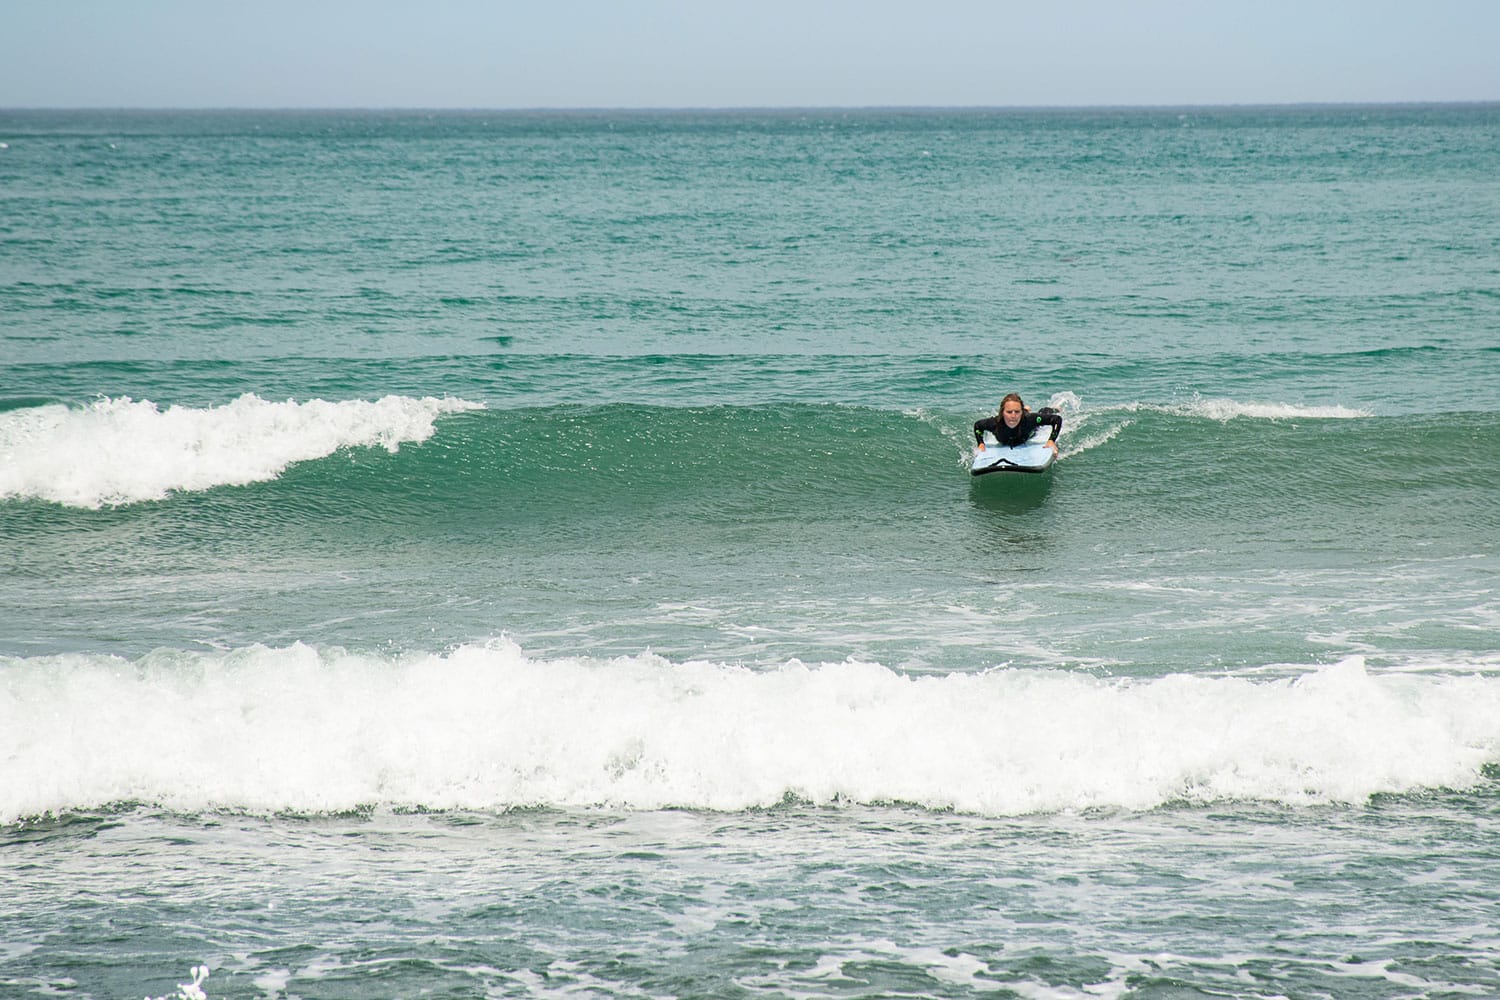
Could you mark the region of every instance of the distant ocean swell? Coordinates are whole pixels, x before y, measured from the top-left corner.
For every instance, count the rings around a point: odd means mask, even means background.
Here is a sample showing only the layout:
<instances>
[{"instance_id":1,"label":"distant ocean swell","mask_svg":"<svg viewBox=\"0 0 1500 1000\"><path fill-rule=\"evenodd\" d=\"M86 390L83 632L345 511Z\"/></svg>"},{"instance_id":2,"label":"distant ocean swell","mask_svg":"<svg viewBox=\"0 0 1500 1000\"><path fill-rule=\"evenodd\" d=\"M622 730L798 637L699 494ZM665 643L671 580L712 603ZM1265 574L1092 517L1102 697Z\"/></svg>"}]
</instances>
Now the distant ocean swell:
<instances>
[{"instance_id":1,"label":"distant ocean swell","mask_svg":"<svg viewBox=\"0 0 1500 1000\"><path fill-rule=\"evenodd\" d=\"M1374 794L1480 786L1500 759L1500 676L1370 671L1357 657L1281 679L1171 675L1149 680L1104 679L1066 671L1009 669L914 678L873 663L849 662L755 670L711 661L673 663L654 657L535 659L504 639L447 652L390 658L298 645L214 653L160 651L132 661L92 653L0 660L0 758L9 761L0 790L0 822L138 802L180 811L335 812L371 807L466 809L554 806L679 807L730 810L770 807L790 798L818 803L903 803L989 815L1246 800L1293 804L1359 802Z\"/></svg>"}]
</instances>

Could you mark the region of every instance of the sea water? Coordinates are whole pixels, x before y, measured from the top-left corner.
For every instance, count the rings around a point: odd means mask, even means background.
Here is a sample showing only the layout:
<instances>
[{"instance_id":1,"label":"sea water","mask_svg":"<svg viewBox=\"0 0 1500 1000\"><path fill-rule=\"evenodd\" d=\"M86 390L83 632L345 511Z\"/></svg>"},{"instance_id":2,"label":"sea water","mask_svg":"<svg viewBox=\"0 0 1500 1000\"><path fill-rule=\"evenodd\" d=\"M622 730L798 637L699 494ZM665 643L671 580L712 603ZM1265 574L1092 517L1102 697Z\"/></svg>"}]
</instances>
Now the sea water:
<instances>
[{"instance_id":1,"label":"sea water","mask_svg":"<svg viewBox=\"0 0 1500 1000\"><path fill-rule=\"evenodd\" d=\"M221 998L570 997L1479 997L1500 989L1500 106L1206 109L625 112L0 112L0 996ZM968 476L973 424L1009 390L1064 414L1060 461L1044 476Z\"/></svg>"}]
</instances>

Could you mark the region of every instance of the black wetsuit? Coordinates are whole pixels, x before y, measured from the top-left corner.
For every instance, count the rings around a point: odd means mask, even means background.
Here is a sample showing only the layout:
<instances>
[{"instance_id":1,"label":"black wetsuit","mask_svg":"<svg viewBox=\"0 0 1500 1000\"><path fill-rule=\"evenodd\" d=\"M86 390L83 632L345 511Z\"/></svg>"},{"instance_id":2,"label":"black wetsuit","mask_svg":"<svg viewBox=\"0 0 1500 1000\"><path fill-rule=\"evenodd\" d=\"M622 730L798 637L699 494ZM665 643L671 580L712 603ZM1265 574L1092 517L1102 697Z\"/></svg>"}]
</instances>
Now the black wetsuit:
<instances>
[{"instance_id":1,"label":"black wetsuit","mask_svg":"<svg viewBox=\"0 0 1500 1000\"><path fill-rule=\"evenodd\" d=\"M1025 412L1014 429L1007 427L998 415L977 420L973 425L976 444L984 444L984 431L989 431L1001 446L1012 447L1025 443L1034 435L1039 426L1046 425L1051 427L1050 441L1056 441L1062 427L1062 415L1052 407L1043 407L1035 412Z\"/></svg>"}]
</instances>

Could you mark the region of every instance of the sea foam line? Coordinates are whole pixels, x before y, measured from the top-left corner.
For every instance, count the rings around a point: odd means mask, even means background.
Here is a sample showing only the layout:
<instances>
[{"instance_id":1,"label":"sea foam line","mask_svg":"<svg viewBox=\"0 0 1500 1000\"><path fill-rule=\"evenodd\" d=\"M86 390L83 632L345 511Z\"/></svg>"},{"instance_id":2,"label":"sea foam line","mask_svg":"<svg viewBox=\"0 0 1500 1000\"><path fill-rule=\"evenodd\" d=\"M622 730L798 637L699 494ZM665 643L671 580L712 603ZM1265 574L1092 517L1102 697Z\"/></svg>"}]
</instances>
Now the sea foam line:
<instances>
[{"instance_id":1,"label":"sea foam line","mask_svg":"<svg viewBox=\"0 0 1500 1000\"><path fill-rule=\"evenodd\" d=\"M1150 680L1106 679L1067 670L1015 670L914 677L863 661L759 670L706 661L670 662L649 654L610 660L530 657L512 643L501 641L434 654L389 658L334 649L251 647L225 653L162 651L134 661L87 654L0 660L0 822L139 801L181 811L336 812L371 806L448 809L501 809L522 806L741 809L773 806L789 797L821 804L899 802L992 815L1243 799L1285 803L1360 802L1375 794L1474 785L1500 756L1500 676L1375 673L1357 657L1276 680L1172 675Z\"/></svg>"},{"instance_id":2,"label":"sea foam line","mask_svg":"<svg viewBox=\"0 0 1500 1000\"><path fill-rule=\"evenodd\" d=\"M434 433L434 421L439 415L484 407L458 399L412 398L390 395L377 400L270 402L248 393L222 406L206 408L171 406L163 410L151 401L104 397L84 407L49 405L0 413L0 498L37 498L73 507L91 508L162 499L176 490L189 492L275 479L292 463L325 457L344 447L382 447L393 453L403 443L424 441Z\"/></svg>"}]
</instances>

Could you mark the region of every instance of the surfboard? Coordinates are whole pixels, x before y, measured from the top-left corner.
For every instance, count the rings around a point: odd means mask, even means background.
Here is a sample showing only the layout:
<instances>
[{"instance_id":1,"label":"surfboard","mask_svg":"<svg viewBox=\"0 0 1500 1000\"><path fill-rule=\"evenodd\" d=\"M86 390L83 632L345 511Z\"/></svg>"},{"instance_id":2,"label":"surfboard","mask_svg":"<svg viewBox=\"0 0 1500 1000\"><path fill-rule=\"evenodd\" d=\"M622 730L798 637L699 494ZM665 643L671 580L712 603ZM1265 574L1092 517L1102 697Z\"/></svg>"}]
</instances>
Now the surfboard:
<instances>
[{"instance_id":1,"label":"surfboard","mask_svg":"<svg viewBox=\"0 0 1500 1000\"><path fill-rule=\"evenodd\" d=\"M1043 444L1051 434L1051 427L1041 426L1027 443L1012 447L1001 447L989 433L985 433L985 449L975 453L971 463L971 476L977 476L1000 472L1022 473L1040 473L1046 471L1054 462L1057 453Z\"/></svg>"}]
</instances>

